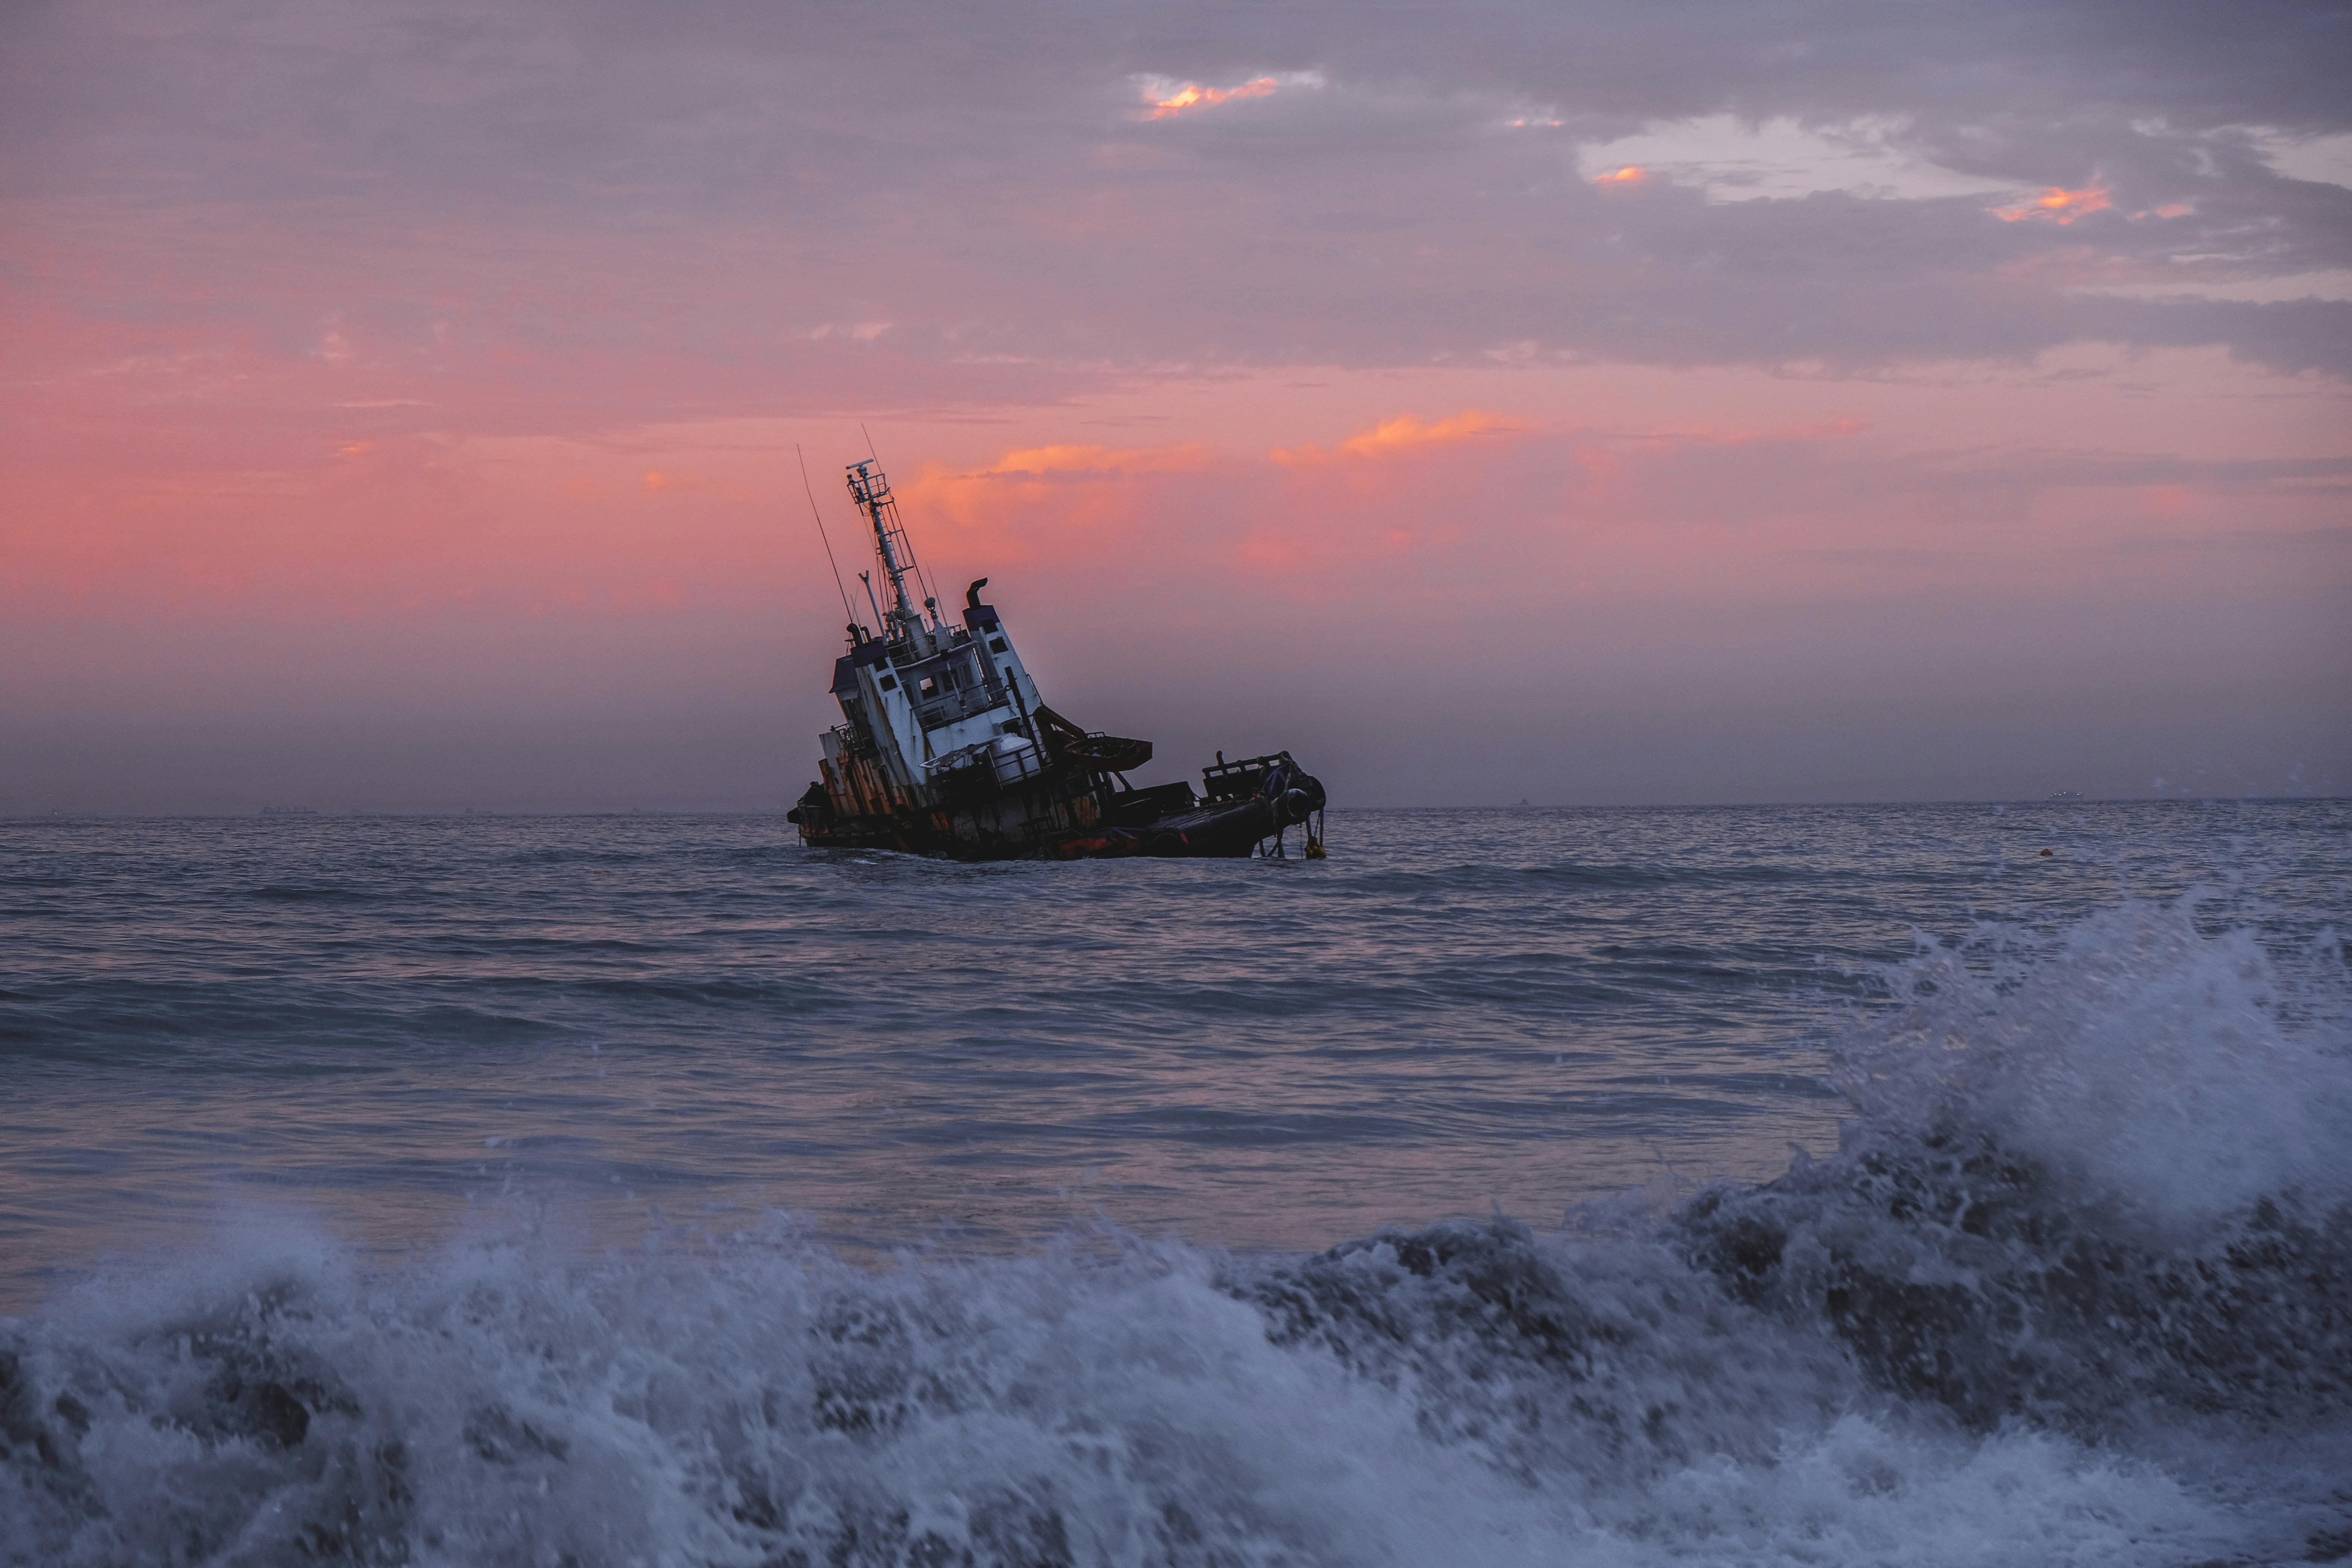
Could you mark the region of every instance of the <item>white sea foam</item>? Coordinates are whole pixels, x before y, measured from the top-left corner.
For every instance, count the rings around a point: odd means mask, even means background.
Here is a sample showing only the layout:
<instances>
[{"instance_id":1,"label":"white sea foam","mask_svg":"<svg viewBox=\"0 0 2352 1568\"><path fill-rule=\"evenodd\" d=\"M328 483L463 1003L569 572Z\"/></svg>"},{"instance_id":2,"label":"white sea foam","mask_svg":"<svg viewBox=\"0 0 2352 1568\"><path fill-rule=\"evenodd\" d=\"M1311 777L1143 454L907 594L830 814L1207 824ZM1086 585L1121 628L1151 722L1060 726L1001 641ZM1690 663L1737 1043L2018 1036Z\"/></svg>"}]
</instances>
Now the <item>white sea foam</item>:
<instances>
[{"instance_id":1,"label":"white sea foam","mask_svg":"<svg viewBox=\"0 0 2352 1568\"><path fill-rule=\"evenodd\" d=\"M1218 1284L1204 1256L1151 1248L1112 1262L1051 1258L859 1275L813 1255L640 1262L571 1275L511 1247L373 1281L314 1253L230 1259L135 1290L115 1284L30 1328L17 1346L4 1541L12 1562L83 1562L1401 1563L2193 1563L2252 1542L2261 1517L2148 1466L2043 1432L1967 1436L1904 1408L1817 1416L1818 1374L1752 1381L1775 1441L1753 1454L1738 1433L1653 1432L1675 1455L1650 1465L1559 1462L1528 1472L1519 1435L1433 1409L1416 1381L1369 1378L1322 1346L1272 1344L1263 1317ZM1525 1399L1563 1451L1616 1441L1605 1411L1575 1411L1541 1367L1490 1368L1479 1393L1490 1415ZM1661 1319L1646 1393L1674 1382L1704 1333L1674 1319L1673 1291L1648 1304ZM1462 1354L1463 1324L1408 1306L1392 1325L1433 1358ZM1759 1342L1767 1363L1803 1352ZM1671 1404L1652 1408L1653 1424L1683 1421Z\"/></svg>"},{"instance_id":2,"label":"white sea foam","mask_svg":"<svg viewBox=\"0 0 2352 1568\"><path fill-rule=\"evenodd\" d=\"M1960 1118L1996 1133L2006 1148L2061 1176L2081 1197L2178 1227L2209 1225L2264 1195L2294 1191L2336 1202L2352 1195L2352 1050L2347 1050L2341 973L2318 979L2317 1014L2292 1032L2282 1024L2276 965L2247 931L2200 932L2193 901L2136 903L2089 917L2065 932L2053 953L2026 958L2006 953L2001 932L1973 944L1932 945L1895 977L1906 1005L1888 1023L1864 1031L1846 1051L1844 1080L1868 1134Z\"/></svg>"},{"instance_id":3,"label":"white sea foam","mask_svg":"<svg viewBox=\"0 0 2352 1568\"><path fill-rule=\"evenodd\" d=\"M95 1279L0 1331L0 1556L12 1563L898 1564L2143 1564L2316 1561L2352 1548L2352 1308L2342 1013L2280 1006L2281 978L2250 939L2200 934L2187 908L2142 906L2093 918L2040 958L1932 949L1896 976L1903 1005L1848 1046L1858 1116L1841 1152L1762 1188L1708 1193L1648 1236L1570 1244L1499 1224L1389 1233L1313 1258L1246 1259L1097 1235L1026 1258L912 1258L879 1270L852 1267L789 1231L580 1266L530 1240L467 1240L434 1261L371 1272L330 1241L260 1226L209 1256Z\"/></svg>"}]
</instances>

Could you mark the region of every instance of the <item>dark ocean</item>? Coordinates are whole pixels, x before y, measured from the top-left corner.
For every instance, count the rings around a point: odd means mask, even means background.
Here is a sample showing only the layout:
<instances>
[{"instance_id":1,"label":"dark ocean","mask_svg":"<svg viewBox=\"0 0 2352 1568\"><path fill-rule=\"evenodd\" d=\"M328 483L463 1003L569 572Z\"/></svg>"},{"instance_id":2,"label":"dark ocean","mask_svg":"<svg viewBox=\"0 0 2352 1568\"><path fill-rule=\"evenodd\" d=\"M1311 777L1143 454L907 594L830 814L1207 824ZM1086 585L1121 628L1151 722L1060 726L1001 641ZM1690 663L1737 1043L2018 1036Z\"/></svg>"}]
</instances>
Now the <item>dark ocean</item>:
<instances>
[{"instance_id":1,"label":"dark ocean","mask_svg":"<svg viewBox=\"0 0 2352 1568\"><path fill-rule=\"evenodd\" d=\"M2155 804L1331 813L1328 860L967 865L799 848L780 817L270 817L0 823L0 1563L707 1565L2265 1564L2352 1560L2352 803Z\"/></svg>"}]
</instances>

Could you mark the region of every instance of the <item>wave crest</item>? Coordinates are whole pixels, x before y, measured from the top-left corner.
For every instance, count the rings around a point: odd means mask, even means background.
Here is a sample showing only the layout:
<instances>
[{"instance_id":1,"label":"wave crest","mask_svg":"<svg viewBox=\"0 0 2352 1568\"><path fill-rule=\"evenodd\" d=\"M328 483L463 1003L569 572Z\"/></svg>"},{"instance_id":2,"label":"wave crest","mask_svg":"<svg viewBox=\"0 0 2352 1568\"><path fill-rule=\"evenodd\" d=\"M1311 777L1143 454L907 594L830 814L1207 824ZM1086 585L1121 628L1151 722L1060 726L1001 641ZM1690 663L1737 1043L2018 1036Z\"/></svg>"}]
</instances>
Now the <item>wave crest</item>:
<instances>
[{"instance_id":1,"label":"wave crest","mask_svg":"<svg viewBox=\"0 0 2352 1568\"><path fill-rule=\"evenodd\" d=\"M2352 1465L2352 1203L2347 1203L2341 963L2299 992L2250 938L2201 933L2179 906L2114 911L2032 952L2008 934L1924 952L1895 976L1895 1002L1840 1047L1840 1081L1856 1110L1836 1152L1759 1188L1705 1191L1643 1235L1571 1242L1503 1221L1390 1231L1308 1258L1244 1258L1098 1235L1020 1259L911 1258L880 1272L853 1268L790 1233L578 1268L530 1245L467 1246L436 1261L372 1274L315 1237L252 1237L208 1259L93 1281L0 1332L0 1559L10 1563L907 1564L1825 1563L2173 1563L2322 1560L2352 1536L2339 1479Z\"/></svg>"}]
</instances>

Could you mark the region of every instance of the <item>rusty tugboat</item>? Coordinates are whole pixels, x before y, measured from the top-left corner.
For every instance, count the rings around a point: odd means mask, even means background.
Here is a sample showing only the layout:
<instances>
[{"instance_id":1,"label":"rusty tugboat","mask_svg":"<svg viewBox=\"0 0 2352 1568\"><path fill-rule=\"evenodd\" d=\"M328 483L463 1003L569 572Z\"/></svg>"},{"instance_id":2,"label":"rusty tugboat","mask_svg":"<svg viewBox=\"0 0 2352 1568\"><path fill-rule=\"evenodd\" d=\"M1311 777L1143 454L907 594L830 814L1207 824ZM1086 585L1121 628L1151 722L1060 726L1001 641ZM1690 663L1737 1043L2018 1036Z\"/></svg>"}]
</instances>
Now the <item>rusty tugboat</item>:
<instances>
[{"instance_id":1,"label":"rusty tugboat","mask_svg":"<svg viewBox=\"0 0 2352 1568\"><path fill-rule=\"evenodd\" d=\"M1302 827L1307 856L1320 859L1325 789L1285 751L1204 767L1202 796L1185 781L1139 789L1125 777L1152 759L1152 742L1086 731L1044 703L995 607L982 601L984 576L968 588L961 626L951 626L927 590L918 609L908 583L925 584L877 461L849 465L847 491L869 527L891 604L882 608L870 573L860 573L879 633L850 621L847 651L835 660L832 688L845 721L824 732L820 775L786 816L810 847L884 849L968 860L1149 856L1170 858L1285 856L1287 829Z\"/></svg>"}]
</instances>

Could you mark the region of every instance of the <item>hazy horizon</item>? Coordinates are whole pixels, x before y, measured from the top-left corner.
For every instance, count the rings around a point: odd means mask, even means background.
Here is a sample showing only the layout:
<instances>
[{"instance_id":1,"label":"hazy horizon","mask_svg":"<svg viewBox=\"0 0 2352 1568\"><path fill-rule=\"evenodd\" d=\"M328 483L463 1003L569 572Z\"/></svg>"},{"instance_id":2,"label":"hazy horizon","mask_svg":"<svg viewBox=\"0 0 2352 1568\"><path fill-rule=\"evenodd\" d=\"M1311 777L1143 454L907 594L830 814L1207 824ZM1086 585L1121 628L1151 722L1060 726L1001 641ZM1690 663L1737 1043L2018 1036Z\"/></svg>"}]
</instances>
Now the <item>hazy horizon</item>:
<instances>
[{"instance_id":1,"label":"hazy horizon","mask_svg":"<svg viewBox=\"0 0 2352 1568\"><path fill-rule=\"evenodd\" d=\"M1830 809L2063 805L2165 805L2205 807L2336 803L2352 799L2352 795L2315 794L2261 795L2195 795L2062 798L2056 795L1907 800L1811 800L1651 802L1490 802L1444 805L1389 803L1329 807L1335 816L1353 812L1502 813L1522 811L1592 812L1690 812L1816 808ZM185 820L239 821L250 818L388 818L430 820L472 817L553 818L571 817L782 817L785 806L666 805L550 808L479 806L328 807L275 803L238 809L161 812L49 811L0 813L0 822Z\"/></svg>"}]
</instances>

